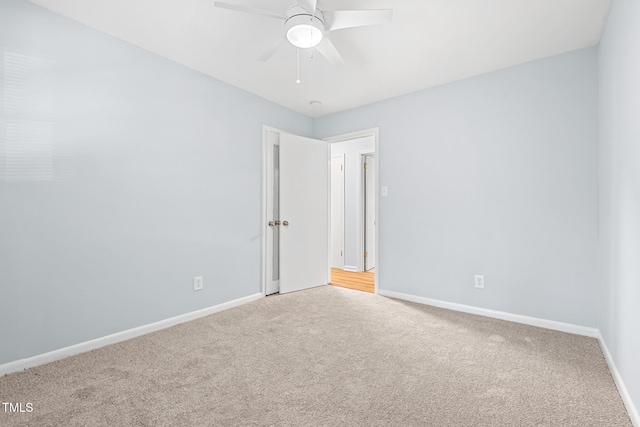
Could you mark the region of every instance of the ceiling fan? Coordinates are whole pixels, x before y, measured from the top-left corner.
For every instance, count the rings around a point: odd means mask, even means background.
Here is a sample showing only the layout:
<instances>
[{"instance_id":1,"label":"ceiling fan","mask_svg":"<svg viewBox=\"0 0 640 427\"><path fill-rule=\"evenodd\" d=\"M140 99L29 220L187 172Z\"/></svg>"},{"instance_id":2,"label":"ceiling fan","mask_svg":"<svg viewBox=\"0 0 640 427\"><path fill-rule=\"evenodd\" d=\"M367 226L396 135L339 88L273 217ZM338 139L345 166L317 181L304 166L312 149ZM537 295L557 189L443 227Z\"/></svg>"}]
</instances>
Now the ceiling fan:
<instances>
[{"instance_id":1,"label":"ceiling fan","mask_svg":"<svg viewBox=\"0 0 640 427\"><path fill-rule=\"evenodd\" d=\"M393 10L389 9L367 10L351 10L323 11L317 8L317 0L297 0L297 3L293 5L284 13L237 4L220 1L216 1L214 5L221 8L283 20L285 33L283 37L279 38L271 47L267 48L259 58L260 61L267 61L276 53L283 43L287 41L298 49L314 49L335 66L343 65L344 60L328 36L328 32L340 29L371 25L382 24L391 22Z\"/></svg>"}]
</instances>

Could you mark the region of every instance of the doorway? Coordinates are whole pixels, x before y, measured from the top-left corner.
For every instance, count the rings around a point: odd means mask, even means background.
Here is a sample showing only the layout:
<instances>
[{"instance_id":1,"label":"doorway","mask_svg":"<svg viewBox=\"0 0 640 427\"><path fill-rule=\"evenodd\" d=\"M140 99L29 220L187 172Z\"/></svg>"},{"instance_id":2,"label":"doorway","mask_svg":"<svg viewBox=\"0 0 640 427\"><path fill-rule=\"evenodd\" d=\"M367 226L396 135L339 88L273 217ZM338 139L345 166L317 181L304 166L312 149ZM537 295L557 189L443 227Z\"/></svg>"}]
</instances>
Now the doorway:
<instances>
[{"instance_id":1,"label":"doorway","mask_svg":"<svg viewBox=\"0 0 640 427\"><path fill-rule=\"evenodd\" d=\"M331 284L356 290L375 293L376 289L375 269L376 263L376 195L377 191L376 178L376 156L377 134L373 132L346 135L335 139L329 139L331 156L331 196L331 234L330 238L331 256Z\"/></svg>"},{"instance_id":2,"label":"doorway","mask_svg":"<svg viewBox=\"0 0 640 427\"><path fill-rule=\"evenodd\" d=\"M372 129L325 139L321 141L297 136L263 125L263 193L262 260L263 294L284 293L329 284L332 266L344 273L367 274L372 285L370 291L377 293L378 282L374 270L378 256L376 250L378 237L375 232L377 213L377 200L370 196L367 211L365 185L369 184L369 193L377 194L377 161L378 129ZM362 146L357 150L355 159L358 164L352 171L357 177L358 188L355 194L356 218L356 235L346 233L354 227L344 215L347 210L346 203L354 204L347 193L348 189L345 183L335 182L333 192L331 176L341 169L344 181L349 174L346 155L332 158L330 147L335 143L358 141L368 140L368 145ZM364 155L369 155L367 169L371 168L368 180L361 160ZM366 225L369 220L371 224L367 235ZM365 249L370 260L364 261ZM339 207L332 212L331 205Z\"/></svg>"}]
</instances>

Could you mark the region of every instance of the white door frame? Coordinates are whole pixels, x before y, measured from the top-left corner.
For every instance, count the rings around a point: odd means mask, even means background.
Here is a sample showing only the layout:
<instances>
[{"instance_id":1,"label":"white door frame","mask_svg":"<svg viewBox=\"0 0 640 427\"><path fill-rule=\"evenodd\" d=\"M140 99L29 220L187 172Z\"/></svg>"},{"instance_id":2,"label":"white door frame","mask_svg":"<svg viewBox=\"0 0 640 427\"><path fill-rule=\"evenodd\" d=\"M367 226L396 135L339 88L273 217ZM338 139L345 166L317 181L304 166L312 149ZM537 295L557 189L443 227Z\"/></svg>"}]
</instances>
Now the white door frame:
<instances>
[{"instance_id":1,"label":"white door frame","mask_svg":"<svg viewBox=\"0 0 640 427\"><path fill-rule=\"evenodd\" d=\"M365 245L365 241L367 226L365 219L366 215L365 214L367 209L365 188L366 176L366 170L364 170L364 164L366 161L366 156L369 156L373 158L373 168L376 163L375 159L376 157L375 152L367 151L360 151L359 154L360 158L361 176L361 180L359 190L359 196L360 200L358 212L359 217L358 220L358 244L361 245L361 252L360 250L362 266L361 271L366 271L367 264L363 253L368 250ZM375 236L374 239L374 266L375 264L375 255L377 251L375 249ZM375 199L378 198L374 196L374 222L375 220ZM374 168L374 178L376 176L376 172ZM375 186L374 191L377 191L377 186Z\"/></svg>"},{"instance_id":2,"label":"white door frame","mask_svg":"<svg viewBox=\"0 0 640 427\"><path fill-rule=\"evenodd\" d=\"M373 136L374 140L375 185L376 189L375 206L376 225L375 242L375 265L376 271L375 276L374 293L378 295L379 279L379 244L379 182L379 127L349 133L325 138L322 140L332 143L343 142L355 139L359 139L365 137ZM358 238L359 253L363 253L363 235ZM362 233L361 221L362 222L360 206L358 216L358 227L359 233ZM358 270L361 271L364 263L362 257L358 257ZM362 154L370 153L370 150L368 150L357 153ZM330 260L330 249L327 256ZM362 188L358 191L362 192ZM330 240L330 230L329 232L329 238ZM329 248L331 242L329 241Z\"/></svg>"},{"instance_id":3,"label":"white door frame","mask_svg":"<svg viewBox=\"0 0 640 427\"><path fill-rule=\"evenodd\" d=\"M267 260L269 252L267 247L268 241L268 227L267 196L269 193L267 189L267 181L268 183L267 173L273 170L268 167L268 155L269 145L267 135L268 132L272 132L280 134L284 134L289 133L276 128L264 125L262 127L262 217L261 215L262 220L260 225L262 244L262 262L261 291L263 296L266 296L267 286Z\"/></svg>"},{"instance_id":4,"label":"white door frame","mask_svg":"<svg viewBox=\"0 0 640 427\"><path fill-rule=\"evenodd\" d=\"M341 153L343 154L331 155L329 160L333 160L334 158L338 158L342 160L343 169L342 178L342 191L341 218L341 225L342 229L341 244L342 262L340 268L344 268L345 240L345 172L346 174L345 165L345 154ZM329 193L329 213L331 218L332 211L333 207L331 205L331 196L332 182L330 182ZM331 254L331 228L330 231L330 242L329 240L330 248L330 256ZM331 256L330 258L330 269L331 267Z\"/></svg>"},{"instance_id":5,"label":"white door frame","mask_svg":"<svg viewBox=\"0 0 640 427\"><path fill-rule=\"evenodd\" d=\"M371 152L371 150L360 150L356 153L359 159L358 188L357 219L356 217L357 237L357 247L358 259L357 266L358 272L364 272L365 270L364 253L365 249L364 245L365 231L366 224L364 222L364 214L366 207L364 201L365 201L364 186L364 176L363 163L365 155L373 155L375 164L375 152Z\"/></svg>"}]
</instances>

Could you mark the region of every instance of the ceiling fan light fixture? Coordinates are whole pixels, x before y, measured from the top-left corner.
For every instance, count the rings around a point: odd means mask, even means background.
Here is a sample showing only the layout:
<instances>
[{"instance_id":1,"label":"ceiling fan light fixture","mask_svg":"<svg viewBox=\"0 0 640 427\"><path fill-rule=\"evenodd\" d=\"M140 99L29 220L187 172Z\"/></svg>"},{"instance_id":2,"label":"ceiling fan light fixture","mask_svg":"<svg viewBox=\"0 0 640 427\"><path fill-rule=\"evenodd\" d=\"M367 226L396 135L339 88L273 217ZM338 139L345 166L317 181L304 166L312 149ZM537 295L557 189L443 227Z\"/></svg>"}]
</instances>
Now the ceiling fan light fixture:
<instances>
[{"instance_id":1,"label":"ceiling fan light fixture","mask_svg":"<svg viewBox=\"0 0 640 427\"><path fill-rule=\"evenodd\" d=\"M304 15L297 15L290 18L286 21L286 38L294 47L306 49L315 47L322 41L324 34L323 22L315 16L306 14Z\"/></svg>"}]
</instances>

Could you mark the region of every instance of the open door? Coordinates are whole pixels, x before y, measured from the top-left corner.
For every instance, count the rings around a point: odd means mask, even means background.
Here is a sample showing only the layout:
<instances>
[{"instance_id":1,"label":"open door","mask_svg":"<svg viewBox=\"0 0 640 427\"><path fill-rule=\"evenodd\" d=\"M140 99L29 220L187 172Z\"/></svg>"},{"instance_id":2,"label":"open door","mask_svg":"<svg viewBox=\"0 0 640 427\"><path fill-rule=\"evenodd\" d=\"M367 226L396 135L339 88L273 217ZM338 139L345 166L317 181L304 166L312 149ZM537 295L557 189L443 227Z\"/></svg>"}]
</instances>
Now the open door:
<instances>
[{"instance_id":1,"label":"open door","mask_svg":"<svg viewBox=\"0 0 640 427\"><path fill-rule=\"evenodd\" d=\"M279 238L280 248L280 274L279 293L285 293L325 285L329 282L328 274L329 268L328 252L329 230L328 192L329 186L329 152L327 142L288 134L281 134L279 152L279 175L280 185L279 194L280 234Z\"/></svg>"}]
</instances>

